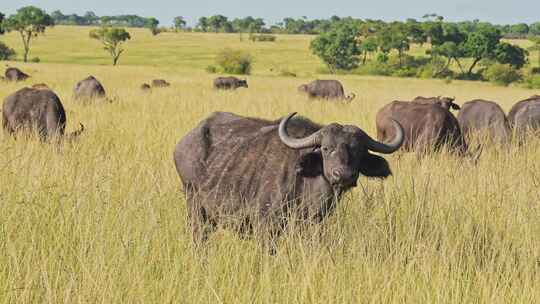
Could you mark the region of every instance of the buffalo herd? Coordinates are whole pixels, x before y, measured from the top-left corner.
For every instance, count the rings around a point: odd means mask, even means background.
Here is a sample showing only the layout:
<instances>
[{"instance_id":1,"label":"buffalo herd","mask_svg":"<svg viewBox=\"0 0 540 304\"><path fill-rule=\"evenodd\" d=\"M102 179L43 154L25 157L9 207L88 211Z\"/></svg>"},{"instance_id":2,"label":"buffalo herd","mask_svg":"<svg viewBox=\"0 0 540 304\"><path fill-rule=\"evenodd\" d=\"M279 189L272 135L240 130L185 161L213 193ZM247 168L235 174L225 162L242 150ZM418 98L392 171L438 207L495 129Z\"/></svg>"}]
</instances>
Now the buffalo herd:
<instances>
[{"instance_id":1,"label":"buffalo herd","mask_svg":"<svg viewBox=\"0 0 540 304\"><path fill-rule=\"evenodd\" d=\"M507 116L497 102L479 99L466 102L460 106L450 97L417 97L411 101L394 101L381 108L376 115L376 140L357 126L335 123L321 125L303 117L295 117L296 112L274 120L247 117L225 112L214 112L179 140L173 154L174 162L186 196L188 215L196 243L200 245L217 226L229 227L243 234L264 233L263 240L273 240L291 223L318 223L331 214L345 192L356 186L358 177L385 178L392 174L389 164L384 158L373 153L390 154L399 150L421 152L447 147L458 155L467 155L470 151L467 143L473 134L484 132L489 139L498 143L510 143L514 134L521 142L529 132L538 132L540 128L540 95L535 95L514 105ZM19 131L33 129L44 142L52 138L72 140L79 137L84 128L65 135L66 112L58 96L45 84L37 84L29 88L23 88L5 98L2 110L2 122L5 132L15 135ZM345 95L343 87L337 80L316 80L297 89L311 98L351 101L356 95ZM94 100L107 97L103 85L92 75L76 83L73 93L74 100ZM248 86L247 81L232 77L219 77L213 82L214 89L231 90ZM15 68L7 68L5 79L11 81L22 81L30 76ZM171 86L163 78L141 86L143 90ZM450 111L459 111L457 117Z\"/></svg>"}]
</instances>

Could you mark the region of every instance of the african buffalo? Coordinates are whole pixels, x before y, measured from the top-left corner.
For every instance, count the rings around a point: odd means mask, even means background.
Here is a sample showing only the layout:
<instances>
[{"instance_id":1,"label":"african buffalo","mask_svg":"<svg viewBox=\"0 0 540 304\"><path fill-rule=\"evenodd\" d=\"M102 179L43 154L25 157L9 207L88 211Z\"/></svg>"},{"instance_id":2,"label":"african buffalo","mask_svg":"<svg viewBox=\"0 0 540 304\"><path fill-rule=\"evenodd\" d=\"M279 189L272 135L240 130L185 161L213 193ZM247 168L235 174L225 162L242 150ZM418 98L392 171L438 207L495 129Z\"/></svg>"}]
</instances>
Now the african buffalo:
<instances>
[{"instance_id":1,"label":"african buffalo","mask_svg":"<svg viewBox=\"0 0 540 304\"><path fill-rule=\"evenodd\" d=\"M169 87L170 85L171 84L162 79L154 79L156 80L152 80L152 86L155 87Z\"/></svg>"},{"instance_id":2,"label":"african buffalo","mask_svg":"<svg viewBox=\"0 0 540 304\"><path fill-rule=\"evenodd\" d=\"M516 135L522 139L528 131L536 132L540 131L540 98L534 102L529 102L520 107L515 113L514 120L514 128Z\"/></svg>"},{"instance_id":3,"label":"african buffalo","mask_svg":"<svg viewBox=\"0 0 540 304\"><path fill-rule=\"evenodd\" d=\"M343 193L356 186L359 175L384 178L391 174L389 166L384 158L370 153L370 151L387 154L395 152L403 143L403 130L397 122L391 120L396 136L390 143L381 143L374 140L360 128L350 125L331 124L324 127L304 118L292 119L294 112L281 120L271 121L254 118L247 118L230 113L216 112L207 118L180 140L174 151L174 161L187 198L188 212L196 242L205 240L209 232L218 225L236 227L241 232L263 231L277 236L290 220L296 220L306 223L316 223L322 221L335 207Z\"/></svg>"},{"instance_id":4,"label":"african buffalo","mask_svg":"<svg viewBox=\"0 0 540 304\"><path fill-rule=\"evenodd\" d=\"M6 69L5 74L5 80L8 81L23 81L29 78L30 76L26 74L17 68L11 67L10 67Z\"/></svg>"},{"instance_id":5,"label":"african buffalo","mask_svg":"<svg viewBox=\"0 0 540 304\"><path fill-rule=\"evenodd\" d=\"M460 106L454 103L455 98L445 97L437 96L439 97L427 97L417 96L416 98L411 101L413 102L425 104L437 104L444 108L448 110L452 109L455 110L460 110Z\"/></svg>"},{"instance_id":6,"label":"african buffalo","mask_svg":"<svg viewBox=\"0 0 540 304\"><path fill-rule=\"evenodd\" d=\"M500 106L495 102L478 99L476 99L463 104L457 118L462 132L465 136L469 136L473 133L480 131L484 131L487 132L488 138L493 141L504 142L508 141L511 133L508 121L504 112Z\"/></svg>"},{"instance_id":7,"label":"african buffalo","mask_svg":"<svg viewBox=\"0 0 540 304\"><path fill-rule=\"evenodd\" d=\"M242 80L235 77L219 77L215 79L213 84L215 89L234 90L238 88L243 87L248 88L247 80Z\"/></svg>"},{"instance_id":8,"label":"african buffalo","mask_svg":"<svg viewBox=\"0 0 540 304\"><path fill-rule=\"evenodd\" d=\"M458 153L462 154L467 151L467 146L460 130L459 124L456 118L446 109L437 104L427 104L411 102L398 101L395 101L383 107L376 115L377 137L380 140L385 141L395 136L395 130L389 122L390 118L397 120L403 126L405 133L405 138L403 146L404 150L411 150L423 153L427 150L435 150L439 148L444 144L448 143L452 150L457 150Z\"/></svg>"},{"instance_id":9,"label":"african buffalo","mask_svg":"<svg viewBox=\"0 0 540 304\"><path fill-rule=\"evenodd\" d=\"M16 132L33 130L37 131L41 139L44 141L51 138L56 135L63 137L66 125L66 116L64 108L59 98L54 92L49 89L39 88L24 88L5 98L3 105L2 117L3 128L10 134L15 134ZM73 139L79 136L85 128L81 123L81 129L68 135L68 139Z\"/></svg>"},{"instance_id":10,"label":"african buffalo","mask_svg":"<svg viewBox=\"0 0 540 304\"><path fill-rule=\"evenodd\" d=\"M526 106L530 104L539 103L540 101L540 95L534 95L530 97L515 104L511 109L508 115L508 120L510 124L511 128L512 126L513 128L516 123L516 115L521 108Z\"/></svg>"},{"instance_id":11,"label":"african buffalo","mask_svg":"<svg viewBox=\"0 0 540 304\"><path fill-rule=\"evenodd\" d=\"M105 90L101 83L93 76L90 76L77 83L74 89L74 98L77 99L85 99L85 100L105 97Z\"/></svg>"},{"instance_id":12,"label":"african buffalo","mask_svg":"<svg viewBox=\"0 0 540 304\"><path fill-rule=\"evenodd\" d=\"M307 94L310 99L318 98L323 99L335 99L342 100L351 101L357 96L353 93L349 96L345 96L344 90L342 85L339 81L335 80L315 80L307 84L304 84L298 87L298 91Z\"/></svg>"},{"instance_id":13,"label":"african buffalo","mask_svg":"<svg viewBox=\"0 0 540 304\"><path fill-rule=\"evenodd\" d=\"M47 84L43 83L38 83L33 85L32 84L32 88L36 89L49 90L50 90L49 86Z\"/></svg>"}]
</instances>

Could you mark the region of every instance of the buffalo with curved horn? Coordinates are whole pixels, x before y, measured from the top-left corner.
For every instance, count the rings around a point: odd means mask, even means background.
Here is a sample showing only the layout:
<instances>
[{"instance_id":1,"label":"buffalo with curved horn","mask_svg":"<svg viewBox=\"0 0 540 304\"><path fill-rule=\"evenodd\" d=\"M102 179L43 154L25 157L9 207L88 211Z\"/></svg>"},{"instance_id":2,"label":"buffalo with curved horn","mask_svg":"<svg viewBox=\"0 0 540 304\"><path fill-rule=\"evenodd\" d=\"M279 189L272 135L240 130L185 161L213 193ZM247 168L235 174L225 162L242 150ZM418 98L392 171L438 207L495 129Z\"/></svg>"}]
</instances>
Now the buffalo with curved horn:
<instances>
[{"instance_id":1,"label":"buffalo with curved horn","mask_svg":"<svg viewBox=\"0 0 540 304\"><path fill-rule=\"evenodd\" d=\"M181 139L174 152L174 160L186 194L189 216L193 230L195 241L202 241L217 225L232 226L242 232L261 231L277 236L290 220L310 223L322 221L335 207L344 192L356 186L359 176L386 178L391 173L387 160L370 152L390 154L399 149L404 141L404 131L400 124L391 119L396 135L389 143L378 142L356 126L333 123L324 127L304 118L293 119L295 112L280 120L273 121L239 116L231 113L217 112L205 119L194 129Z\"/></svg>"}]
</instances>

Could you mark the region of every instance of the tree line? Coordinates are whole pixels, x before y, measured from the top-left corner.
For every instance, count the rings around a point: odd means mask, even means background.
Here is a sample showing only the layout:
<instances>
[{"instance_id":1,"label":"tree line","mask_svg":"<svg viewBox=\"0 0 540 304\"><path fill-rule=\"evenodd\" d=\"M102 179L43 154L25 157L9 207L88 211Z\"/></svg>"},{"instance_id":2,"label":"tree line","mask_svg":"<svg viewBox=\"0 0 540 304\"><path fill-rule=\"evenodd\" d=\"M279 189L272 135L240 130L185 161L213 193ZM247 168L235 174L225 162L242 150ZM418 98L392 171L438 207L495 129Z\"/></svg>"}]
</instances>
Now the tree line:
<instances>
[{"instance_id":1,"label":"tree line","mask_svg":"<svg viewBox=\"0 0 540 304\"><path fill-rule=\"evenodd\" d=\"M317 55L325 64L330 74L339 72L390 76L482 80L488 80L506 85L510 83L535 78L540 72L540 68L523 69L529 62L529 51L540 51L540 36L528 36L534 46L526 49L503 40L504 34L500 27L486 22L444 22L444 18L431 14L422 22L412 19L402 22L371 22L351 20L344 20L333 23L329 30L322 33L311 42L310 48L313 54ZM424 45L425 53L411 55L409 51L413 45ZM537 63L540 67L540 54Z\"/></svg>"},{"instance_id":2,"label":"tree line","mask_svg":"<svg viewBox=\"0 0 540 304\"><path fill-rule=\"evenodd\" d=\"M309 20L307 17L295 18L288 17L277 23L272 25L267 25L263 18L255 18L250 16L243 18L230 19L222 15L207 16L200 17L194 28L186 28L187 30L203 32L223 32L227 33L244 32L274 33L277 34L310 34L317 35L328 32L337 24L344 23L354 24L359 27L365 25L376 28L392 22L386 22L381 20L363 19L333 16L327 19L317 19ZM489 24L498 29L503 37L508 38L522 38L531 35L540 35L540 22L536 22L531 24L522 23L507 25ZM444 21L444 17L433 14L426 14L420 20L412 19L407 19L404 23L409 23L414 22L431 24L434 21L449 23ZM464 31L471 31L479 25L488 23L477 20L470 21L454 22L457 27Z\"/></svg>"},{"instance_id":3,"label":"tree line","mask_svg":"<svg viewBox=\"0 0 540 304\"><path fill-rule=\"evenodd\" d=\"M91 26L107 25L114 26L124 27L147 28L156 27L160 24L156 17L143 17L136 15L134 15L99 16L90 10L83 15L71 14L64 15L59 9L50 14L56 25L68 25Z\"/></svg>"}]
</instances>

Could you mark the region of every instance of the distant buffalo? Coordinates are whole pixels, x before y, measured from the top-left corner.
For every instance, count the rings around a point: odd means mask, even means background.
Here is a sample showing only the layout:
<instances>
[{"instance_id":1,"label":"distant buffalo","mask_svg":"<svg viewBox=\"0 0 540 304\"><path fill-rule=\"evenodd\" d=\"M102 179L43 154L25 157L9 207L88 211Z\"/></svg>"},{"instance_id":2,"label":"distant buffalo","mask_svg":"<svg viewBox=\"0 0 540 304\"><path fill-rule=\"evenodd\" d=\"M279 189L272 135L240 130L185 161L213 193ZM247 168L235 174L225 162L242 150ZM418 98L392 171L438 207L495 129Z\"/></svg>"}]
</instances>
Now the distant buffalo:
<instances>
[{"instance_id":1,"label":"distant buffalo","mask_svg":"<svg viewBox=\"0 0 540 304\"><path fill-rule=\"evenodd\" d=\"M517 136L522 137L527 131L531 131L536 132L540 129L540 95L535 95L527 99L519 102L513 106L509 114L509 120L511 125L512 125Z\"/></svg>"},{"instance_id":2,"label":"distant buffalo","mask_svg":"<svg viewBox=\"0 0 540 304\"><path fill-rule=\"evenodd\" d=\"M302 92L307 94L309 98L314 99L324 99L333 100L331 99L340 100L351 101L357 96L352 92L350 96L346 96L342 85L339 81L335 80L314 80L308 84L304 84L298 87L298 91Z\"/></svg>"},{"instance_id":3,"label":"distant buffalo","mask_svg":"<svg viewBox=\"0 0 540 304\"><path fill-rule=\"evenodd\" d=\"M505 114L501 107L495 102L478 99L476 99L463 104L457 118L464 136L469 136L474 133L480 131L486 132L490 140L498 142L507 142L510 138L510 127Z\"/></svg>"},{"instance_id":4,"label":"distant buffalo","mask_svg":"<svg viewBox=\"0 0 540 304\"><path fill-rule=\"evenodd\" d=\"M242 87L248 88L247 80L242 80L235 77L219 77L215 79L213 84L215 89L232 90Z\"/></svg>"},{"instance_id":5,"label":"distant buffalo","mask_svg":"<svg viewBox=\"0 0 540 304\"><path fill-rule=\"evenodd\" d=\"M454 103L455 98L445 97L437 96L439 97L427 97L417 96L416 98L411 101L413 102L425 104L437 104L444 108L448 110L452 109L455 110L460 110L460 106L459 105Z\"/></svg>"},{"instance_id":6,"label":"distant buffalo","mask_svg":"<svg viewBox=\"0 0 540 304\"><path fill-rule=\"evenodd\" d=\"M24 88L5 98L3 105L2 118L3 127L10 135L19 132L37 131L42 140L46 140L56 136L63 136L65 131L66 123L66 116L64 108L58 96L49 89ZM68 135L68 139L73 139L79 136L85 128L81 123L81 129Z\"/></svg>"},{"instance_id":7,"label":"distant buffalo","mask_svg":"<svg viewBox=\"0 0 540 304\"><path fill-rule=\"evenodd\" d=\"M282 119L273 121L239 116L231 113L218 112L212 114L181 139L174 150L174 160L186 194L188 215L192 225L195 241L202 241L218 225L226 227L230 225L242 233L257 231L277 236L290 220L299 223L319 223L332 212L343 194L357 185L357 179L361 176L385 178L391 174L387 160L370 152L390 154L398 150L403 141L403 130L397 122L390 121L396 136L386 143L377 142L361 129L355 126L333 123L324 127L304 118L293 119L294 113Z\"/></svg>"},{"instance_id":8,"label":"distant buffalo","mask_svg":"<svg viewBox=\"0 0 540 304\"><path fill-rule=\"evenodd\" d=\"M77 83L74 89L74 99L85 99L104 98L106 94L104 88L100 82L93 76L90 76L84 79Z\"/></svg>"},{"instance_id":9,"label":"distant buffalo","mask_svg":"<svg viewBox=\"0 0 540 304\"><path fill-rule=\"evenodd\" d=\"M11 67L9 68L7 68L5 72L5 80L10 81L15 81L13 82L19 81L23 81L29 78L30 76L26 74L17 68Z\"/></svg>"},{"instance_id":10,"label":"distant buffalo","mask_svg":"<svg viewBox=\"0 0 540 304\"><path fill-rule=\"evenodd\" d=\"M156 80L152 80L152 86L155 87L169 87L170 85L170 83L165 80L161 79L154 79Z\"/></svg>"},{"instance_id":11,"label":"distant buffalo","mask_svg":"<svg viewBox=\"0 0 540 304\"><path fill-rule=\"evenodd\" d=\"M454 115L444 108L437 104L422 103L398 101L394 101L380 109L376 116L377 136L379 140L385 141L395 136L395 131L391 124L389 124L390 119L394 119L400 123L403 127L405 132L405 140L403 145L403 149L422 153L428 150L435 150L439 148L444 144L448 144L452 150L462 154L467 151L467 145L461 132L459 124Z\"/></svg>"}]
</instances>

